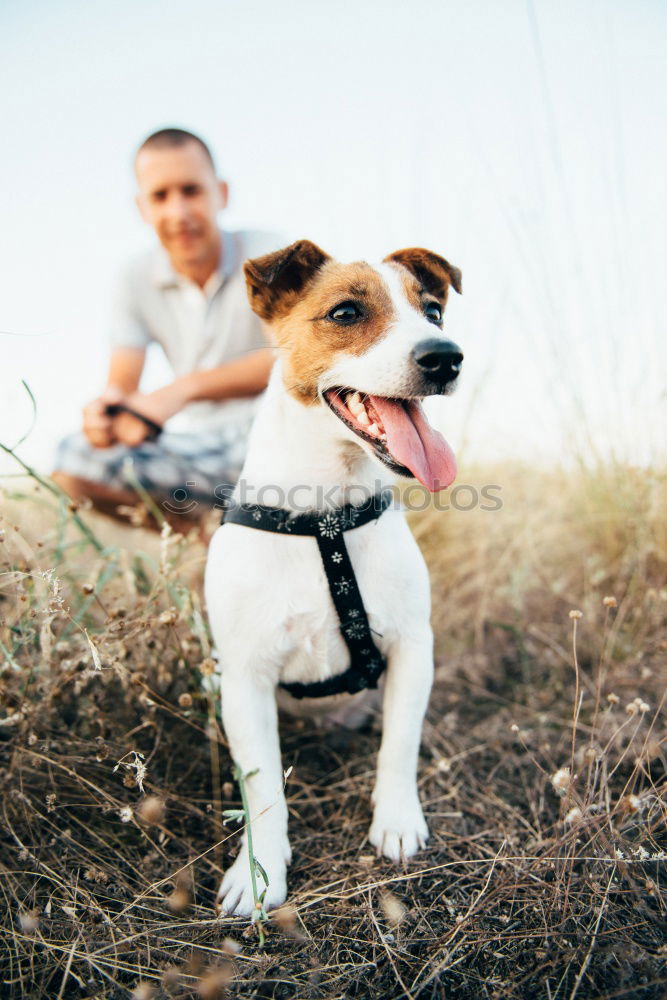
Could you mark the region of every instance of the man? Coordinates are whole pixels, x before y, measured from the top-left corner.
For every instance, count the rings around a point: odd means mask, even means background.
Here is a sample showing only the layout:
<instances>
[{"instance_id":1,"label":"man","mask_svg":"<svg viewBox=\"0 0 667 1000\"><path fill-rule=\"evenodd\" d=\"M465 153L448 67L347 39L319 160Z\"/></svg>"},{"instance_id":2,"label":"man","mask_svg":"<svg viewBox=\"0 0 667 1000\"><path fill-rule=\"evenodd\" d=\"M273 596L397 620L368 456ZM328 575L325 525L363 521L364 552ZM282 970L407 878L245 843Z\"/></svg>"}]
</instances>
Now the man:
<instances>
[{"instance_id":1,"label":"man","mask_svg":"<svg viewBox=\"0 0 667 1000\"><path fill-rule=\"evenodd\" d=\"M83 409L83 432L66 438L59 446L54 479L73 499L90 498L96 507L114 515L120 505L136 505L135 485L153 496L173 522L216 503L237 479L243 462L246 438L255 408L255 397L265 388L274 357L266 332L248 305L241 266L245 259L277 248L276 239L257 232L226 232L218 229L217 214L227 206L228 185L217 178L213 160L206 143L190 132L169 127L147 137L136 155L137 203L143 219L154 229L161 245L132 264L120 284L114 314L111 356L106 390ZM176 378L155 392L140 393L139 386L148 346L153 340L162 346ZM151 422L160 426L178 413L186 423L186 431L167 430L153 442ZM148 419L149 423L127 412L107 412L118 403Z\"/></svg>"}]
</instances>

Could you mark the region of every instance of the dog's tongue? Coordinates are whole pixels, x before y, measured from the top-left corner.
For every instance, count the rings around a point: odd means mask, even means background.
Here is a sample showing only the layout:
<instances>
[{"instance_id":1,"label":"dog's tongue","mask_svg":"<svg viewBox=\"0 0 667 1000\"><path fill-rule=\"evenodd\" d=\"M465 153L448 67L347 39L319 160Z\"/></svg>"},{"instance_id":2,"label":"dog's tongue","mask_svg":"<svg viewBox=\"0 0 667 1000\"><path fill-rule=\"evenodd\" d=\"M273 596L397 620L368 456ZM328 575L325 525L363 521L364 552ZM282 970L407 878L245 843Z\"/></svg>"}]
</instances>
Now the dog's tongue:
<instances>
[{"instance_id":1,"label":"dog's tongue","mask_svg":"<svg viewBox=\"0 0 667 1000\"><path fill-rule=\"evenodd\" d=\"M370 395L369 399L383 423L387 439L387 449L398 463L408 468L418 480L432 492L444 489L450 486L457 474L456 460L452 450L442 435L430 426L419 401L415 400L400 402L381 397Z\"/></svg>"}]
</instances>

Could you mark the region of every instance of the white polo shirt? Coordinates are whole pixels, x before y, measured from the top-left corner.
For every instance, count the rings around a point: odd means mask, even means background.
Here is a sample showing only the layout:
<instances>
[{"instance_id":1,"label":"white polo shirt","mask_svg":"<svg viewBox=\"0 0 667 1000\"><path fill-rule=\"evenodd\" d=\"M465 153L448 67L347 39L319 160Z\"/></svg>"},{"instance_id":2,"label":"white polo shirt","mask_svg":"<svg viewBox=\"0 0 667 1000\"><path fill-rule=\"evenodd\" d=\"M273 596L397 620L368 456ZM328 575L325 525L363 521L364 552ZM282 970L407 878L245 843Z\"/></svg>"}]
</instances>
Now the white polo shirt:
<instances>
[{"instance_id":1,"label":"white polo shirt","mask_svg":"<svg viewBox=\"0 0 667 1000\"><path fill-rule=\"evenodd\" d=\"M152 342L160 344L176 376L211 368L236 359L252 351L272 345L269 332L250 308L241 265L247 258L271 252L284 244L277 235L256 231L220 232L222 249L220 267L203 288L174 271L166 251L159 246L135 259L124 272L118 285L114 303L111 339L112 348L125 347L144 349ZM243 423L250 420L254 414L259 396L215 402L202 401L190 404L178 416L179 427L191 430L210 429L232 422Z\"/></svg>"}]
</instances>

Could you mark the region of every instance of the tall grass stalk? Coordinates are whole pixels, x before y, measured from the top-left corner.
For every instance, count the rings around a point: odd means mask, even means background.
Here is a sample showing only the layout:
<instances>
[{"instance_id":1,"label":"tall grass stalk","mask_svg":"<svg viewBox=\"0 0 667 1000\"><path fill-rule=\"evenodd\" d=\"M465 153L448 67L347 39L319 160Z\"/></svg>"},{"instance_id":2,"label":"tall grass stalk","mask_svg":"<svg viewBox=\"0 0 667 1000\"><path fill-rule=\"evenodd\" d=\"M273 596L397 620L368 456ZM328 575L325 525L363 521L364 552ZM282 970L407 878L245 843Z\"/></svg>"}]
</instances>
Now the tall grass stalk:
<instances>
[{"instance_id":1,"label":"tall grass stalk","mask_svg":"<svg viewBox=\"0 0 667 1000\"><path fill-rule=\"evenodd\" d=\"M225 818L243 821L244 825L254 907L252 922L256 924L261 947L264 945L265 939L264 925L268 919L264 904L264 899L269 883L268 877L259 860L255 857L252 830L252 821L246 787L246 781L254 776L258 771L249 772L244 776L241 769L235 764L233 772L241 793L242 810L226 810L223 814ZM258 889L257 878L258 873L262 878L266 886L260 893Z\"/></svg>"}]
</instances>

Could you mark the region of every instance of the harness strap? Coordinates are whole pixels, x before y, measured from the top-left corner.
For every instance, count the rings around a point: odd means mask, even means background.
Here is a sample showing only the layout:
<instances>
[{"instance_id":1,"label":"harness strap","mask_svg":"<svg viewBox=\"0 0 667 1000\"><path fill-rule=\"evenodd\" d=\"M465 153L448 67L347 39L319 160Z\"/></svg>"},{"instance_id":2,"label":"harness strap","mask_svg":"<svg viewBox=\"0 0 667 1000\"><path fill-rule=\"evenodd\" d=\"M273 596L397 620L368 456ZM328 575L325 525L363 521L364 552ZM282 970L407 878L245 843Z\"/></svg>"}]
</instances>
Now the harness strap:
<instances>
[{"instance_id":1,"label":"harness strap","mask_svg":"<svg viewBox=\"0 0 667 1000\"><path fill-rule=\"evenodd\" d=\"M379 679L386 666L386 661L375 645L344 537L344 533L378 518L391 503L392 495L388 490L357 507L350 505L324 513L296 515L286 510L249 504L233 504L223 517L223 523L236 523L282 534L315 536L332 599L340 622L340 630L350 655L350 665L346 671L322 681L307 684L281 682L280 686L296 698L319 697L342 693L355 693L366 688L376 688Z\"/></svg>"},{"instance_id":2,"label":"harness strap","mask_svg":"<svg viewBox=\"0 0 667 1000\"><path fill-rule=\"evenodd\" d=\"M237 503L232 500L222 516L222 523L236 523L262 530L291 535L323 537L330 536L359 527L378 518L392 503L392 492L388 490L380 494L375 494L362 504L357 506L349 504L328 511L298 514L287 509L251 503Z\"/></svg>"}]
</instances>

